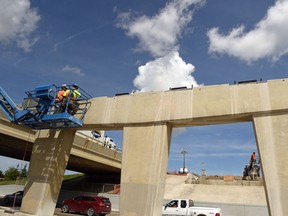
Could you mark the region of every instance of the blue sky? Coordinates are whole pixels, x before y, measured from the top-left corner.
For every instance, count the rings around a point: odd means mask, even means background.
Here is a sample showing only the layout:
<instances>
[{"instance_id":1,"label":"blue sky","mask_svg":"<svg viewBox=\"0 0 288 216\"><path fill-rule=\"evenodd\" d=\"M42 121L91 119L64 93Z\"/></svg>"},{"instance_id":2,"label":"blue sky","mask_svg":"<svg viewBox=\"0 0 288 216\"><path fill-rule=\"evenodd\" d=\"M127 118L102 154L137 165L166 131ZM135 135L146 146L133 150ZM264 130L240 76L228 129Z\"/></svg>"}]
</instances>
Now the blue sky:
<instances>
[{"instance_id":1,"label":"blue sky","mask_svg":"<svg viewBox=\"0 0 288 216\"><path fill-rule=\"evenodd\" d=\"M288 27L288 0L244 0L240 1L232 0L119 0L13 0L0 0L0 85L16 103L20 103L27 90L31 90L40 85L52 83L59 85L76 83L95 97L102 96L113 96L117 93L137 91L167 91L170 87L226 84L232 84L236 81L278 79L287 77ZM187 149L186 164L191 171L199 173L203 167L207 170L207 174L228 175L241 175L252 151L257 150L251 122L231 125L219 125L174 129L168 170L177 170L183 165L183 156L180 149ZM17 166L17 162L0 157L0 171L11 165ZM110 132L110 136L121 146L121 132Z\"/></svg>"}]
</instances>

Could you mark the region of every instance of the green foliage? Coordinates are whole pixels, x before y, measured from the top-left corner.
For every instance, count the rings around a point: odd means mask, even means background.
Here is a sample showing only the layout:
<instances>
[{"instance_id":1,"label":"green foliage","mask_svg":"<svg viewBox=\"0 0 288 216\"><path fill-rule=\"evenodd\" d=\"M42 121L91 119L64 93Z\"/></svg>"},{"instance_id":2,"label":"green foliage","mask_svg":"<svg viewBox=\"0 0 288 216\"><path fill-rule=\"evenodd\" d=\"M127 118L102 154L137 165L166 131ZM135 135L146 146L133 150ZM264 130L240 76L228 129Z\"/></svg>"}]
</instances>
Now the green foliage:
<instances>
[{"instance_id":1,"label":"green foliage","mask_svg":"<svg viewBox=\"0 0 288 216\"><path fill-rule=\"evenodd\" d=\"M4 174L0 169L0 178L4 178Z\"/></svg>"},{"instance_id":2,"label":"green foliage","mask_svg":"<svg viewBox=\"0 0 288 216\"><path fill-rule=\"evenodd\" d=\"M28 173L27 168L27 164L26 164L23 169L20 170L19 176L22 178L26 178Z\"/></svg>"},{"instance_id":3,"label":"green foliage","mask_svg":"<svg viewBox=\"0 0 288 216\"><path fill-rule=\"evenodd\" d=\"M9 168L3 175L5 179L5 180L0 181L0 185L11 185L16 184L25 185L27 181L27 174L26 165L21 171L20 173L19 173L16 168L12 167ZM80 173L78 174L64 175L64 181L68 181L82 176L85 174ZM6 179L6 173L8 177L9 176L15 176L11 179ZM18 181L17 178L17 176L18 177ZM21 175L21 178L19 178L20 177ZM25 171L26 169L26 173ZM17 171L17 173L15 172Z\"/></svg>"},{"instance_id":4,"label":"green foliage","mask_svg":"<svg viewBox=\"0 0 288 216\"><path fill-rule=\"evenodd\" d=\"M5 175L4 176L5 180L16 180L19 175L19 173L17 169L18 168L13 167L9 167L5 172Z\"/></svg>"}]
</instances>

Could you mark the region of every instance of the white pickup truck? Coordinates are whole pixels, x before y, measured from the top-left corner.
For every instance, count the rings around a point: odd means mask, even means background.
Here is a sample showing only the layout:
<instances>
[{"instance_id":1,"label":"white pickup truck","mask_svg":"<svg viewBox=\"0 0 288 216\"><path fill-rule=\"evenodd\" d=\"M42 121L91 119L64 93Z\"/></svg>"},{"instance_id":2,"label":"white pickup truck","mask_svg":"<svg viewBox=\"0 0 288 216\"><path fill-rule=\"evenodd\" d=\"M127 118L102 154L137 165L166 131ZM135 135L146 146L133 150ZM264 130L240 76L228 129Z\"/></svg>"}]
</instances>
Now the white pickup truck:
<instances>
[{"instance_id":1,"label":"white pickup truck","mask_svg":"<svg viewBox=\"0 0 288 216\"><path fill-rule=\"evenodd\" d=\"M200 207L195 207L194 204L193 200L187 199L173 199L163 205L162 210L162 216L222 216L220 208Z\"/></svg>"}]
</instances>

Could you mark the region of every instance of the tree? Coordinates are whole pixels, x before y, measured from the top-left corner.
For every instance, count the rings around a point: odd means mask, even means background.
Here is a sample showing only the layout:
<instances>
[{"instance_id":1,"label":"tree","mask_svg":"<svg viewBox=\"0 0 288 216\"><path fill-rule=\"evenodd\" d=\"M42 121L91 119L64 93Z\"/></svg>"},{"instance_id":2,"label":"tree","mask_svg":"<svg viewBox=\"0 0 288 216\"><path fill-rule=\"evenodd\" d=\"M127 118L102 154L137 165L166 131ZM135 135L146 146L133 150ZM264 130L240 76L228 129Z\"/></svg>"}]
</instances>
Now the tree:
<instances>
[{"instance_id":1,"label":"tree","mask_svg":"<svg viewBox=\"0 0 288 216\"><path fill-rule=\"evenodd\" d=\"M23 169L21 169L20 173L20 177L24 178L27 177L28 172L27 169L27 165L26 163Z\"/></svg>"},{"instance_id":2,"label":"tree","mask_svg":"<svg viewBox=\"0 0 288 216\"><path fill-rule=\"evenodd\" d=\"M9 167L5 172L5 175L4 176L5 180L16 180L19 175L19 173L17 169L18 168L13 167Z\"/></svg>"},{"instance_id":3,"label":"tree","mask_svg":"<svg viewBox=\"0 0 288 216\"><path fill-rule=\"evenodd\" d=\"M0 178L4 178L4 172L3 174L2 170L0 170Z\"/></svg>"}]
</instances>

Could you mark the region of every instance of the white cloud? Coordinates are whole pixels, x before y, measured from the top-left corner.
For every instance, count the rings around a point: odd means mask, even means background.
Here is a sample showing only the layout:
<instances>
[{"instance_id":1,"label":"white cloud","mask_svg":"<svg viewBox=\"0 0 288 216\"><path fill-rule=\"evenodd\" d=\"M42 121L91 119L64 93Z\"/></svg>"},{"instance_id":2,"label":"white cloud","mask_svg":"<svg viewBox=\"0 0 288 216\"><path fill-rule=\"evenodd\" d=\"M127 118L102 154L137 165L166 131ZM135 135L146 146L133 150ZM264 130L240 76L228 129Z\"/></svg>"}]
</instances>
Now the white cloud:
<instances>
[{"instance_id":1,"label":"white cloud","mask_svg":"<svg viewBox=\"0 0 288 216\"><path fill-rule=\"evenodd\" d=\"M179 55L179 53L175 51L176 52L172 52L165 56L149 62L142 66L138 67L139 74L134 80L134 85L143 92L148 91L152 91L167 90L171 87L180 87L185 86L189 87L193 86L197 86L197 82L195 80L191 75L195 70L193 65L185 63Z\"/></svg>"},{"instance_id":2,"label":"white cloud","mask_svg":"<svg viewBox=\"0 0 288 216\"><path fill-rule=\"evenodd\" d=\"M228 55L236 57L249 63L258 60L262 58L269 58L273 60L278 60L282 56L288 53L288 0L277 0L275 5L269 8L265 17L261 21L256 24L254 29L246 33L244 32L245 28L244 25L233 29L226 35L219 33L219 28L213 28L209 30L207 34L210 41L209 52L212 53L228 54Z\"/></svg>"},{"instance_id":3,"label":"white cloud","mask_svg":"<svg viewBox=\"0 0 288 216\"><path fill-rule=\"evenodd\" d=\"M150 53L153 57L158 57L166 55L170 52L178 49L177 41L181 34L183 29L192 19L192 10L188 8L193 5L199 5L205 2L204 0L174 0L161 9L157 15L150 17L144 15L136 18L132 18L132 13L123 13L119 15L119 20L118 26L126 30L127 30L127 35L131 37L136 37L139 41L139 49L142 51L146 51Z\"/></svg>"},{"instance_id":4,"label":"white cloud","mask_svg":"<svg viewBox=\"0 0 288 216\"><path fill-rule=\"evenodd\" d=\"M191 87L191 85L197 86L197 83L191 75L195 70L193 65L189 63L185 63L178 53L179 47L178 41L182 34L184 27L192 20L193 10L190 8L193 6L197 7L204 4L206 0L174 0L169 3L155 15L151 17L145 16L145 15L134 18L132 17L131 12L127 13L123 13L119 15L119 21L118 26L126 30L129 37L136 37L139 41L138 50L150 53L156 60L151 61L138 68L139 75L134 79L134 84L140 91L167 90L171 87L175 87L184 86Z\"/></svg>"},{"instance_id":5,"label":"white cloud","mask_svg":"<svg viewBox=\"0 0 288 216\"><path fill-rule=\"evenodd\" d=\"M40 38L34 38L30 40L29 39L24 37L25 38L21 38L23 39L17 41L17 43L18 47L23 49L26 52L30 52L32 47L32 45L33 47L35 43L36 44L39 39Z\"/></svg>"},{"instance_id":6,"label":"white cloud","mask_svg":"<svg viewBox=\"0 0 288 216\"><path fill-rule=\"evenodd\" d=\"M63 72L71 73L79 76L83 76L85 75L81 70L80 68L71 66L69 65L65 65L62 69Z\"/></svg>"},{"instance_id":7,"label":"white cloud","mask_svg":"<svg viewBox=\"0 0 288 216\"><path fill-rule=\"evenodd\" d=\"M173 128L172 135L174 137L180 136L186 133L187 132L187 128L181 127L179 128Z\"/></svg>"},{"instance_id":8,"label":"white cloud","mask_svg":"<svg viewBox=\"0 0 288 216\"><path fill-rule=\"evenodd\" d=\"M4 44L8 44L11 42L16 42L17 46L27 52L31 51L31 47L37 42L38 38L30 38L31 33L34 32L40 19L40 15L37 12L35 8L31 8L30 0L0 0L1 7L0 8L0 43Z\"/></svg>"}]
</instances>

